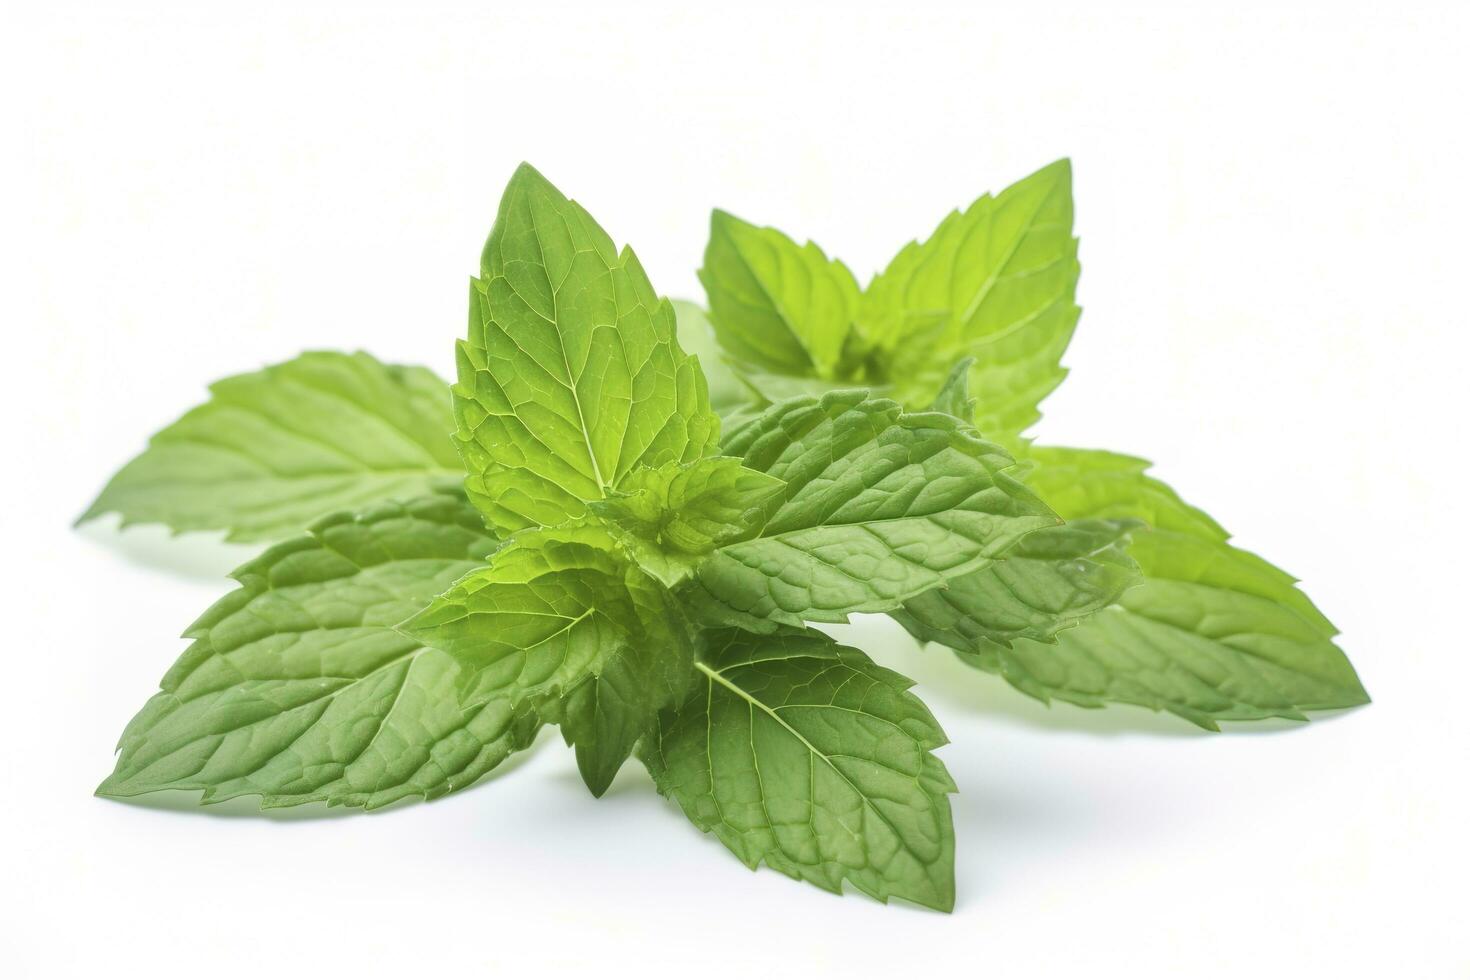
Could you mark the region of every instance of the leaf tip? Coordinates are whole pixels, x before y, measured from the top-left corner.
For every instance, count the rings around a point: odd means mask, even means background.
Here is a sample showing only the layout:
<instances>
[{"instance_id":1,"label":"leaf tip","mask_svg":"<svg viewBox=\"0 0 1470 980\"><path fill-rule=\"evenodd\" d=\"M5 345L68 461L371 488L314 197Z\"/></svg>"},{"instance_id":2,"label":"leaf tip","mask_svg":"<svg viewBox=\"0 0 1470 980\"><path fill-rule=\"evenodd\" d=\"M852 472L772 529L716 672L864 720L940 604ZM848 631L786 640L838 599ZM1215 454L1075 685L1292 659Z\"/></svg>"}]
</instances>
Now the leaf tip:
<instances>
[{"instance_id":1,"label":"leaf tip","mask_svg":"<svg viewBox=\"0 0 1470 980\"><path fill-rule=\"evenodd\" d=\"M1069 157L1062 157L1042 167L1029 177L1019 183L1046 182L1051 185L1052 191L1063 190L1070 192L1073 173L1072 162Z\"/></svg>"},{"instance_id":2,"label":"leaf tip","mask_svg":"<svg viewBox=\"0 0 1470 980\"><path fill-rule=\"evenodd\" d=\"M106 799L121 799L134 794L126 792L122 787L116 772L110 774L96 786L93 792L94 797Z\"/></svg>"},{"instance_id":3,"label":"leaf tip","mask_svg":"<svg viewBox=\"0 0 1470 980\"><path fill-rule=\"evenodd\" d=\"M952 886L937 896L935 901L923 903L927 908L945 914L952 914L954 910L956 897Z\"/></svg>"},{"instance_id":4,"label":"leaf tip","mask_svg":"<svg viewBox=\"0 0 1470 980\"><path fill-rule=\"evenodd\" d=\"M514 196L513 192L517 190L535 190L542 194L551 196L554 201L566 202L565 196L538 170L528 162L523 161L516 168L507 184L503 200L508 201Z\"/></svg>"},{"instance_id":5,"label":"leaf tip","mask_svg":"<svg viewBox=\"0 0 1470 980\"><path fill-rule=\"evenodd\" d=\"M527 161L522 160L516 168L511 177L511 182L522 181L529 181L546 182L546 178L531 164Z\"/></svg>"},{"instance_id":6,"label":"leaf tip","mask_svg":"<svg viewBox=\"0 0 1470 980\"><path fill-rule=\"evenodd\" d=\"M95 502L73 520L70 524L71 529L76 529L93 520L101 516L105 511L99 506L100 502L100 500Z\"/></svg>"},{"instance_id":7,"label":"leaf tip","mask_svg":"<svg viewBox=\"0 0 1470 980\"><path fill-rule=\"evenodd\" d=\"M711 211L710 226L712 236L718 233L728 235L754 226L729 212L716 208Z\"/></svg>"}]
</instances>

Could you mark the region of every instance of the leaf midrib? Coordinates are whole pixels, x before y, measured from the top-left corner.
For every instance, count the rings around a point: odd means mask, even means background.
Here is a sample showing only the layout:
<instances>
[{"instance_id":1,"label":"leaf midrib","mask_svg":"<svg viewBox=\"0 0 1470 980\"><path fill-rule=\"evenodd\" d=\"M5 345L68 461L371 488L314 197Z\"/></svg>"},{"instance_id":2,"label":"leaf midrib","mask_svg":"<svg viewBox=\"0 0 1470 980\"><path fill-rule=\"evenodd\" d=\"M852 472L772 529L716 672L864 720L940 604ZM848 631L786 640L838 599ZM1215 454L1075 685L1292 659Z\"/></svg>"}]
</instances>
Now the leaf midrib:
<instances>
[{"instance_id":1,"label":"leaf midrib","mask_svg":"<svg viewBox=\"0 0 1470 980\"><path fill-rule=\"evenodd\" d=\"M833 758L817 749L810 741L777 714L772 707L758 700L705 663L696 662L695 667L713 682L717 682L744 700L753 708L758 708L800 742L813 756L822 760L828 768L842 778L863 802L864 806L886 825L904 850L915 857L927 872L928 862L909 845L904 835L895 825L875 804L870 796L861 789L833 762ZM813 785L813 805L815 805L815 789ZM713 780L713 768L710 776Z\"/></svg>"},{"instance_id":2,"label":"leaf midrib","mask_svg":"<svg viewBox=\"0 0 1470 980\"><path fill-rule=\"evenodd\" d=\"M1004 270L1019 250L1021 244L1034 230L1037 217L1055 190L1056 183L1055 178L1042 196L1021 229L992 273L981 286L956 323L962 328L967 326L988 297L994 286L1000 279ZM998 205L999 197L992 199L992 205Z\"/></svg>"},{"instance_id":3,"label":"leaf midrib","mask_svg":"<svg viewBox=\"0 0 1470 980\"><path fill-rule=\"evenodd\" d=\"M730 239L736 253L754 281L760 293L766 300L782 325L805 356L814 373L819 377L825 377L823 365L818 364L815 354L808 343L793 325L793 317L788 311L785 303L774 295L757 272L742 243L738 241L734 235L729 235ZM804 265L798 263L810 277L810 270L806 270Z\"/></svg>"},{"instance_id":4,"label":"leaf midrib","mask_svg":"<svg viewBox=\"0 0 1470 980\"><path fill-rule=\"evenodd\" d=\"M558 316L560 284L551 286L552 313L551 321L567 374L568 386L577 410L579 427L598 488L600 497L605 497L607 485L602 476L580 399L580 393L577 387L578 378L574 376L566 349L565 338L560 328ZM528 208L542 270L547 273L548 285L551 280L534 208ZM566 223L564 216L561 220Z\"/></svg>"}]
</instances>

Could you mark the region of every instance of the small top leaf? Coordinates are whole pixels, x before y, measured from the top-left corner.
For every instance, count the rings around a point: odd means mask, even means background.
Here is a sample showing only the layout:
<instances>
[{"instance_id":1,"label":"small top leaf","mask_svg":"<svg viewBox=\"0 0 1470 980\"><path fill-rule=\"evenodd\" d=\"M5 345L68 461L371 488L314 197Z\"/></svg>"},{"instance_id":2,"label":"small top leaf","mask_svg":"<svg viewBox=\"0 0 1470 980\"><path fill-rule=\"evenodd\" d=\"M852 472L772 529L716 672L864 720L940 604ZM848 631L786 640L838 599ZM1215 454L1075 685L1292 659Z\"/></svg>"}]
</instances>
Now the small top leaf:
<instances>
[{"instance_id":1,"label":"small top leaf","mask_svg":"<svg viewBox=\"0 0 1470 980\"><path fill-rule=\"evenodd\" d=\"M520 532L492 555L488 564L469 573L403 625L404 632L455 657L467 671L466 686L470 702L503 696L516 703L563 693L587 675L596 673L610 650L664 617L659 588L630 562L611 533L599 525L587 524Z\"/></svg>"},{"instance_id":2,"label":"small top leaf","mask_svg":"<svg viewBox=\"0 0 1470 980\"><path fill-rule=\"evenodd\" d=\"M660 468L635 471L616 495L590 505L594 513L606 519L610 527L627 533L623 540L641 566L671 586L689 576L698 560L719 546L754 535L764 521L764 506L784 490L784 482L772 476L743 466L738 458L712 457L685 464L667 464Z\"/></svg>"},{"instance_id":3,"label":"small top leaf","mask_svg":"<svg viewBox=\"0 0 1470 980\"><path fill-rule=\"evenodd\" d=\"M520 532L493 555L486 566L469 573L401 628L406 634L455 658L464 673L464 701L470 705L496 700L535 710L544 720L560 724L567 739L577 745L579 763L590 788L600 795L659 709L681 697L691 679L692 641L684 621L665 589L632 562L606 527L590 524Z\"/></svg>"},{"instance_id":4,"label":"small top leaf","mask_svg":"<svg viewBox=\"0 0 1470 980\"><path fill-rule=\"evenodd\" d=\"M865 290L859 321L883 351L887 377L894 383L894 397L909 406L927 404L944 381L945 371L957 356L972 356L971 382L979 400L973 421L985 436L1015 446L1019 435L1040 417L1036 405L1066 377L1059 363L1081 313L1074 300L1079 267L1074 236L1070 162L1063 159L1014 184L995 197L983 196L963 212L952 212L926 241L909 243Z\"/></svg>"},{"instance_id":5,"label":"small top leaf","mask_svg":"<svg viewBox=\"0 0 1470 980\"><path fill-rule=\"evenodd\" d=\"M552 526L583 515L586 502L604 497L636 469L701 458L718 442L718 426L697 361L679 349L673 307L656 295L631 249L619 251L583 207L567 199L529 165L521 165L508 185L482 258L481 277L471 283L469 337L458 345L458 381L453 390L459 448L468 472L466 489L494 526L506 532L534 526Z\"/></svg>"},{"instance_id":6,"label":"small top leaf","mask_svg":"<svg viewBox=\"0 0 1470 980\"><path fill-rule=\"evenodd\" d=\"M800 246L776 229L758 227L717 209L712 215L710 237L700 275L709 297L711 318L722 346L737 360L777 374L834 378L849 344L860 291L852 274L841 261L830 259L813 243Z\"/></svg>"}]
</instances>

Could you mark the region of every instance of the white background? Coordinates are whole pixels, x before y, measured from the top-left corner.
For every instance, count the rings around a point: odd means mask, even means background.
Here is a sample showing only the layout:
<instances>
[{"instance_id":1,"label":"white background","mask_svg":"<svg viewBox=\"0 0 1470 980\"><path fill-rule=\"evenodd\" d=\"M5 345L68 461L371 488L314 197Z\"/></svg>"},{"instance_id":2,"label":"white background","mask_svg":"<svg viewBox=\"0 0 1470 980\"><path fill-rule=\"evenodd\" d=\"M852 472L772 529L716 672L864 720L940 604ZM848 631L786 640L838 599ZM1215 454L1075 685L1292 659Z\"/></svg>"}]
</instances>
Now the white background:
<instances>
[{"instance_id":1,"label":"white background","mask_svg":"<svg viewBox=\"0 0 1470 980\"><path fill-rule=\"evenodd\" d=\"M1467 845L1466 451L1466 8L1408 3L1129 5L802 6L776 5L376 7L6 4L0 46L3 273L3 645L0 972L10 976L528 976L594 969L607 976L1086 976L1466 976ZM552 741L504 777L447 800L378 814L257 816L244 804L198 813L184 800L133 806L92 798L118 733L183 646L176 634L226 587L219 576L244 555L201 537L67 527L106 477L215 379L315 348L355 348L448 370L477 256L505 179L524 157L635 246L660 291L692 297L711 205L818 240L864 277L949 210L1065 154L1075 161L1085 314L1067 360L1074 374L1045 407L1044 440L1136 452L1256 550L1294 572L1334 621L1376 704L1311 726L1265 725L1211 737L1142 710L1047 708L910 644L881 619L844 633L913 676L955 743L941 753L956 777L959 901L953 916L826 895L767 871L751 874L688 825L631 765L600 803L585 794L567 751Z\"/></svg>"}]
</instances>

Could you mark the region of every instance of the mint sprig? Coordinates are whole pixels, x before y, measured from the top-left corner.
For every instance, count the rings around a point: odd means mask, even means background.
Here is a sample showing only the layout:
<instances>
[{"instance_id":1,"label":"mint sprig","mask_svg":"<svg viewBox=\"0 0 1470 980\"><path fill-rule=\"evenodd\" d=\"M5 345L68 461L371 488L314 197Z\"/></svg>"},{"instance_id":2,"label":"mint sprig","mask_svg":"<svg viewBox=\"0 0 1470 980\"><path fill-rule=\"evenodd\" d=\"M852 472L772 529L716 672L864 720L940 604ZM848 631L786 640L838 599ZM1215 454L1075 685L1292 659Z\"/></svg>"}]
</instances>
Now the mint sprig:
<instances>
[{"instance_id":1,"label":"mint sprig","mask_svg":"<svg viewBox=\"0 0 1470 980\"><path fill-rule=\"evenodd\" d=\"M1059 362L1076 325L1077 239L1072 235L1071 166L1064 159L945 218L927 240L908 244L863 290L852 321L832 328L832 336L868 352L861 364L834 378L809 369L794 374L769 361L751 365L744 346L728 344L728 359L759 405L798 390L823 392L861 381L877 385L908 409L932 407L960 417L1016 455L1025 484L1070 524L1034 533L995 565L910 601L894 615L916 638L952 647L966 663L1000 675L1027 694L1096 708L1114 701L1167 710L1210 730L1222 722L1278 717L1306 720L1304 711L1359 706L1369 699L1353 668L1333 639L1337 632L1284 571L1230 545L1221 525L1145 472L1145 461L1108 452L1033 446L1028 430L1040 418L1039 403L1066 375ZM721 302L706 273L714 331L723 342L757 322L741 307ZM804 289L803 277L768 276L762 285L771 297ZM706 259L720 254L730 219L717 213ZM765 241L791 243L782 233L762 228ZM1088 544L1094 531L1105 535L1101 551Z\"/></svg>"},{"instance_id":2,"label":"mint sprig","mask_svg":"<svg viewBox=\"0 0 1470 980\"><path fill-rule=\"evenodd\" d=\"M1229 544L1225 531L1125 455L1031 446L1038 402L1063 379L1060 357L1078 317L1069 169L1064 161L948 217L927 241L909 245L863 290L846 266L815 247L716 211L703 270L711 312L660 298L634 255L528 165L511 177L471 288L469 333L458 345L456 383L358 354L315 353L215 384L211 399L159 433L86 512L276 544L234 574L240 584L190 627L191 645L123 734L115 770L97 792L118 798L183 788L210 802L253 794L267 807L314 802L369 808L466 788L552 725L560 729L592 794L602 795L631 755L643 761L659 790L752 868L763 864L819 886L950 910L954 900L953 782L934 752L947 740L906 679L810 628L880 611L1030 695L1088 705L1119 701L1170 710L1203 726L1361 703L1367 699L1326 620L1286 574Z\"/></svg>"}]
</instances>

